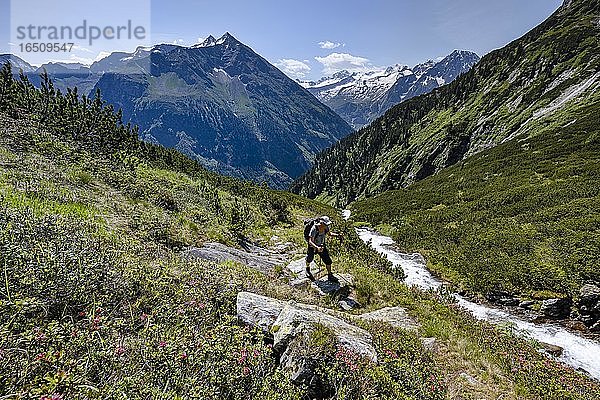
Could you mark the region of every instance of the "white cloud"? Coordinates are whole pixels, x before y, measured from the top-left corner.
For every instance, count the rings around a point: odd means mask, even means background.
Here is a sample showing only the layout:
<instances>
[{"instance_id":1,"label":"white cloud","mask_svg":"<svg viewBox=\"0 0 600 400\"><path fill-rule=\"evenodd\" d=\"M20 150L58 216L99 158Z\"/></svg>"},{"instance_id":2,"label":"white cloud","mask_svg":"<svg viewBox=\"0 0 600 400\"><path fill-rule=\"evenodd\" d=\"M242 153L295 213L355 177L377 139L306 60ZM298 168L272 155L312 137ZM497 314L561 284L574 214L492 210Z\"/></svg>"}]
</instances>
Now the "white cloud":
<instances>
[{"instance_id":1,"label":"white cloud","mask_svg":"<svg viewBox=\"0 0 600 400\"><path fill-rule=\"evenodd\" d=\"M292 78L297 79L301 79L305 78L307 74L311 71L311 67L305 62L299 60L291 59L280 59L275 65L287 75Z\"/></svg>"},{"instance_id":2,"label":"white cloud","mask_svg":"<svg viewBox=\"0 0 600 400\"><path fill-rule=\"evenodd\" d=\"M74 45L71 50L75 50L90 53L94 53L93 51L85 47L80 46L78 45Z\"/></svg>"},{"instance_id":3,"label":"white cloud","mask_svg":"<svg viewBox=\"0 0 600 400\"><path fill-rule=\"evenodd\" d=\"M323 65L323 73L326 75L330 75L343 70L346 70L350 72L359 72L377 69L371 64L369 59L345 53L332 53L325 57L315 57L316 60Z\"/></svg>"},{"instance_id":4,"label":"white cloud","mask_svg":"<svg viewBox=\"0 0 600 400\"><path fill-rule=\"evenodd\" d=\"M341 43L335 43L327 40L318 43L321 49L334 49L340 47L340 46L343 47L346 45Z\"/></svg>"},{"instance_id":5,"label":"white cloud","mask_svg":"<svg viewBox=\"0 0 600 400\"><path fill-rule=\"evenodd\" d=\"M185 40L183 39L177 39L172 42L173 45L181 45L185 44Z\"/></svg>"}]
</instances>

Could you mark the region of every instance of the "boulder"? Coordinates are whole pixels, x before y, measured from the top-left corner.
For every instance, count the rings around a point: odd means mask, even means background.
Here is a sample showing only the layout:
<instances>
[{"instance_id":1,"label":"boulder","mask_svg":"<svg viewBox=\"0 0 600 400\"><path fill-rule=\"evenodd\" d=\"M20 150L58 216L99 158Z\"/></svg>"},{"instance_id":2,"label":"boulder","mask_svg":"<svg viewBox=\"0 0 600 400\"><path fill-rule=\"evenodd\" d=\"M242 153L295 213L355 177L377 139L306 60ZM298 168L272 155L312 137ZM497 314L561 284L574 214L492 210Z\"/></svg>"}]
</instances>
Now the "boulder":
<instances>
[{"instance_id":1,"label":"boulder","mask_svg":"<svg viewBox=\"0 0 600 400\"><path fill-rule=\"evenodd\" d=\"M265 332L269 332L272 326L285 306L285 302L256 294L245 292L239 292L237 298L237 316L240 321L249 326L258 327Z\"/></svg>"},{"instance_id":2,"label":"boulder","mask_svg":"<svg viewBox=\"0 0 600 400\"><path fill-rule=\"evenodd\" d=\"M548 354L555 357L560 357L562 354L564 350L562 347L547 343L543 342L540 342L543 351Z\"/></svg>"},{"instance_id":3,"label":"boulder","mask_svg":"<svg viewBox=\"0 0 600 400\"><path fill-rule=\"evenodd\" d=\"M552 299L544 300L540 308L540 314L545 317L555 319L562 319L567 318L570 314L570 310L572 303L571 299L567 298L556 298Z\"/></svg>"},{"instance_id":4,"label":"boulder","mask_svg":"<svg viewBox=\"0 0 600 400\"><path fill-rule=\"evenodd\" d=\"M375 320L385 322L394 327L414 331L418 329L418 325L412 317L410 317L405 309L401 307L388 307L382 309L360 315L358 318L367 321L373 321Z\"/></svg>"},{"instance_id":5,"label":"boulder","mask_svg":"<svg viewBox=\"0 0 600 400\"><path fill-rule=\"evenodd\" d=\"M600 319L600 287L592 284L586 284L580 289L578 305L578 311L580 315L579 319L585 323L591 329Z\"/></svg>"},{"instance_id":6,"label":"boulder","mask_svg":"<svg viewBox=\"0 0 600 400\"><path fill-rule=\"evenodd\" d=\"M316 306L301 304L290 302L283 309L271 329L274 336L274 349L283 353L294 338L301 334L315 329L316 325L322 325L332 332L340 346L357 354L368 358L373 361L377 360L376 350L373 346L371 335L363 329L350 324L326 310Z\"/></svg>"},{"instance_id":7,"label":"boulder","mask_svg":"<svg viewBox=\"0 0 600 400\"><path fill-rule=\"evenodd\" d=\"M588 327L591 327L596 322L594 318L592 316L588 315L582 315L579 317L579 321L580 321Z\"/></svg>"},{"instance_id":8,"label":"boulder","mask_svg":"<svg viewBox=\"0 0 600 400\"><path fill-rule=\"evenodd\" d=\"M328 393L330 389L326 382L321 382L315 372L319 364L331 358L333 354L326 353L329 349L314 349L307 345L309 336L320 327L326 328L332 335L336 345L358 355L377 362L377 355L370 333L345 321L342 317L343 313L311 305L297 303L293 301L285 302L267 297L245 292L240 292L237 298L237 312L239 320L246 324L257 327L273 335L273 348L280 361L280 365L287 373L292 382L298 385L307 385L307 394L311 399L318 394Z\"/></svg>"},{"instance_id":9,"label":"boulder","mask_svg":"<svg viewBox=\"0 0 600 400\"><path fill-rule=\"evenodd\" d=\"M592 284L586 284L580 289L579 298L579 305L586 305L592 307L600 301L600 287Z\"/></svg>"},{"instance_id":10,"label":"boulder","mask_svg":"<svg viewBox=\"0 0 600 400\"><path fill-rule=\"evenodd\" d=\"M569 329L571 329L582 332L586 332L587 331L587 327L584 322L583 322L579 320L571 320L573 321L569 321L566 325Z\"/></svg>"}]
</instances>

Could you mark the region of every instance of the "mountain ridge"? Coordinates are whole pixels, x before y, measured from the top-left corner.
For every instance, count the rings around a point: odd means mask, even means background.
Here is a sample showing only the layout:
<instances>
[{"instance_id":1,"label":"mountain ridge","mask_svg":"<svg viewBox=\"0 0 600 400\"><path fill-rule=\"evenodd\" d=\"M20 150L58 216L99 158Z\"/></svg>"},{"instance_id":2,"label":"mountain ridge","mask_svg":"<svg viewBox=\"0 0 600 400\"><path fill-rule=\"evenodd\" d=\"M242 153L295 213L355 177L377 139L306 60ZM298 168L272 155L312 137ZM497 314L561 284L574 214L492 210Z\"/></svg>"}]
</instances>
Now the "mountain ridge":
<instances>
[{"instance_id":1,"label":"mountain ridge","mask_svg":"<svg viewBox=\"0 0 600 400\"><path fill-rule=\"evenodd\" d=\"M551 116L554 110L583 97L591 91L597 90L600 77L598 73L600 47L597 22L600 12L599 2L574 1L560 8L545 21L522 37L487 55L472 69L450 84L437 89L428 94L408 100L390 110L381 118L321 154L312 169L295 183L292 190L312 198L319 197L340 205L389 190L405 187L469 156L527 132L534 132L530 129L540 117Z\"/></svg>"},{"instance_id":2,"label":"mountain ridge","mask_svg":"<svg viewBox=\"0 0 600 400\"><path fill-rule=\"evenodd\" d=\"M298 81L302 86L335 111L355 129L359 129L368 124L381 115L390 108L403 101L428 92L438 87L451 82L461 74L466 72L481 59L476 53L464 50L455 50L448 55L436 60L430 60L412 67L397 64L383 69L361 72L351 72L344 70L338 72L330 77L324 77L316 81Z\"/></svg>"},{"instance_id":3,"label":"mountain ridge","mask_svg":"<svg viewBox=\"0 0 600 400\"><path fill-rule=\"evenodd\" d=\"M144 139L180 150L215 171L282 189L286 187L309 168L316 154L352 132L352 128L335 113L257 53L227 32L218 39L211 36L197 46L188 47L162 43L151 47L138 47L133 53L115 52L85 68L69 69L59 65L49 65L56 74L51 76L57 89L66 92L68 87L79 86L79 93L90 94L100 89L104 99L118 109L122 109L124 120L140 127L140 133ZM30 72L30 80L39 87L41 79L35 72Z\"/></svg>"}]
</instances>

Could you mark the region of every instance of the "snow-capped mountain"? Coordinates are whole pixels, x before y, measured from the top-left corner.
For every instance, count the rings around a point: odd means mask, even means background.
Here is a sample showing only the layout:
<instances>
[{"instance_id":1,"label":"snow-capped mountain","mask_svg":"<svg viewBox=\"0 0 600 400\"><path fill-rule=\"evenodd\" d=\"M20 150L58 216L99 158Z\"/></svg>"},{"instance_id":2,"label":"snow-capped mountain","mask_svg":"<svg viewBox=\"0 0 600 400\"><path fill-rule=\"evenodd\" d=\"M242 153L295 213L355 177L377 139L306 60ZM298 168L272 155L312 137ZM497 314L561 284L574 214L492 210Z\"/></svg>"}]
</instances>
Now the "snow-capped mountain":
<instances>
[{"instance_id":1,"label":"snow-capped mountain","mask_svg":"<svg viewBox=\"0 0 600 400\"><path fill-rule=\"evenodd\" d=\"M335 111L352 126L357 129L368 124L381 115L391 107L407 99L429 92L438 87L451 82L461 74L466 72L480 60L479 56L473 52L456 50L446 57L435 61L431 60L418 65L411 69L407 66L396 65L385 69L351 73L347 71L341 71L330 77L325 77L315 82L305 81L298 82L320 100Z\"/></svg>"}]
</instances>

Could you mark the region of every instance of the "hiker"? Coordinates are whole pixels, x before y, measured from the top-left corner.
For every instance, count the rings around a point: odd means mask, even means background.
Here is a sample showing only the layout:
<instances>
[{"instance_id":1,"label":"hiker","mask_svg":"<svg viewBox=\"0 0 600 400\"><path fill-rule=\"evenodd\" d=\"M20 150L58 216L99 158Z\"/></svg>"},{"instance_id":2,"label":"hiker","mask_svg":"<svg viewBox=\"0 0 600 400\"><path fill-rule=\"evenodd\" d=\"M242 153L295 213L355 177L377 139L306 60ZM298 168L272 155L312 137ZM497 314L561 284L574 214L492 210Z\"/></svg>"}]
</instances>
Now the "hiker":
<instances>
[{"instance_id":1,"label":"hiker","mask_svg":"<svg viewBox=\"0 0 600 400\"><path fill-rule=\"evenodd\" d=\"M314 280L310 270L310 263L314 260L315 252L320 256L321 260L325 263L328 274L328 280L335 281L336 279L332 273L331 269L332 265L332 261L325 243L325 240L327 233L333 237L342 237L341 234L329 231L332 222L328 216L323 216L314 221L307 237L308 249L306 259L306 274L309 279Z\"/></svg>"}]
</instances>

